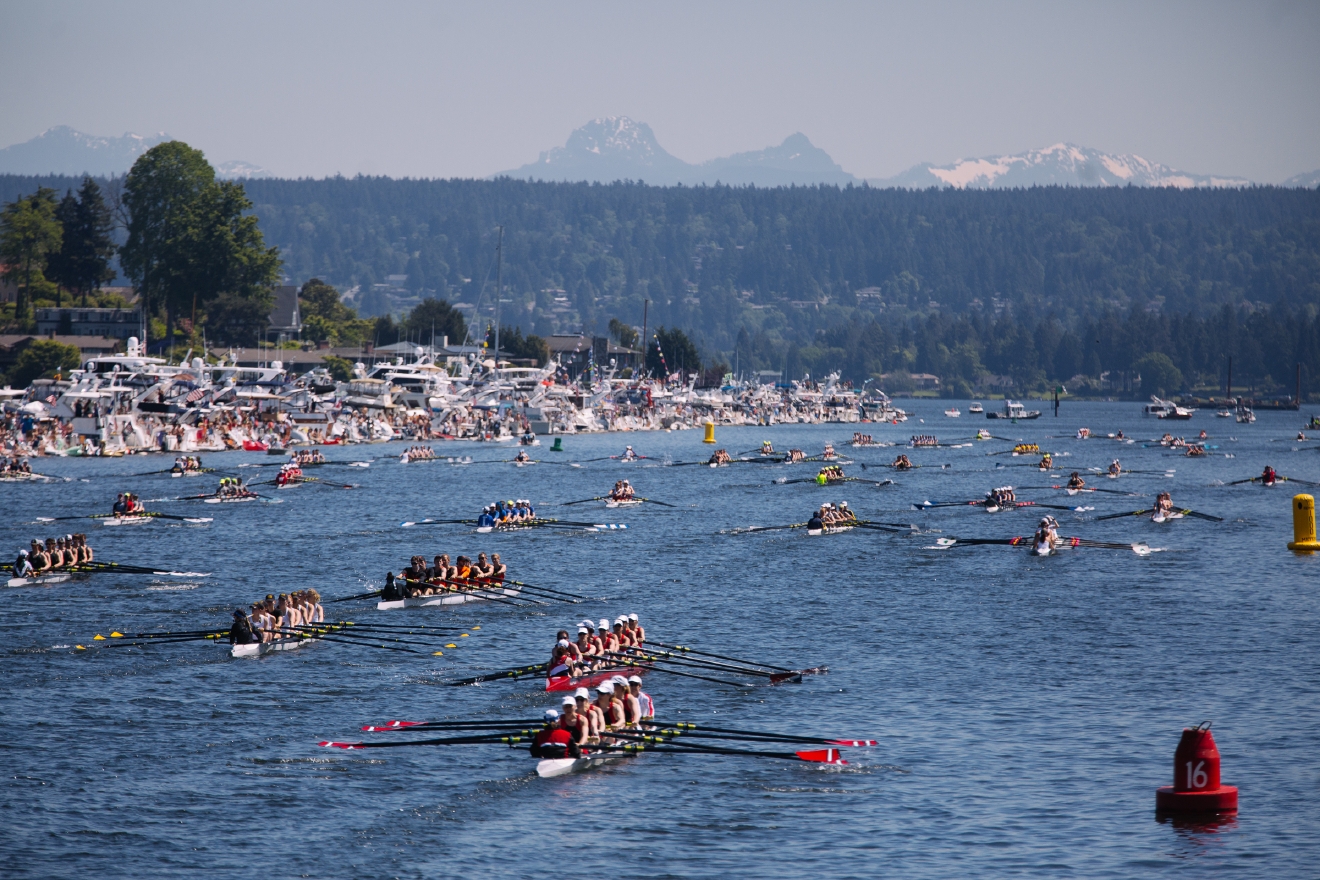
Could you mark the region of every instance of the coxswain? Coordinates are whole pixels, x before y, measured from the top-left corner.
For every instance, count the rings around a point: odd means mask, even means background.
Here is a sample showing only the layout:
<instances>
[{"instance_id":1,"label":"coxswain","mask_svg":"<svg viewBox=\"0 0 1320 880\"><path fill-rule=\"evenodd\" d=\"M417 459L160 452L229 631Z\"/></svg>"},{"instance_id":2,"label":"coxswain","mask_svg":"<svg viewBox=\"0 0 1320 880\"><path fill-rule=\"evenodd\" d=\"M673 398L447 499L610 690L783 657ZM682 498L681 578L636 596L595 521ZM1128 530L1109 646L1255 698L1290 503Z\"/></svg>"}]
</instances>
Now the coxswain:
<instances>
[{"instance_id":1,"label":"coxswain","mask_svg":"<svg viewBox=\"0 0 1320 880\"><path fill-rule=\"evenodd\" d=\"M1108 467L1108 474L1112 477L1116 477L1120 476L1122 472L1122 468L1119 460L1115 458Z\"/></svg>"},{"instance_id":2,"label":"coxswain","mask_svg":"<svg viewBox=\"0 0 1320 880\"><path fill-rule=\"evenodd\" d=\"M30 559L29 551L20 549L18 557L13 564L12 569L15 578L25 578L29 577L34 573L34 569Z\"/></svg>"},{"instance_id":3,"label":"coxswain","mask_svg":"<svg viewBox=\"0 0 1320 880\"><path fill-rule=\"evenodd\" d=\"M519 449L519 450L515 457L514 462L519 463L525 463L531 460L525 449Z\"/></svg>"},{"instance_id":4,"label":"coxswain","mask_svg":"<svg viewBox=\"0 0 1320 880\"><path fill-rule=\"evenodd\" d=\"M559 725L560 713L553 709L545 711L543 729L537 732L533 739L530 750L532 757L540 759L562 759L569 755L575 758L580 756L580 750L574 745L570 732Z\"/></svg>"},{"instance_id":5,"label":"coxswain","mask_svg":"<svg viewBox=\"0 0 1320 880\"><path fill-rule=\"evenodd\" d=\"M819 531L824 529L826 517L826 507L823 505L820 509L811 516L807 522L806 526L809 531Z\"/></svg>"},{"instance_id":6,"label":"coxswain","mask_svg":"<svg viewBox=\"0 0 1320 880\"><path fill-rule=\"evenodd\" d=\"M236 609L233 613L233 619L229 633L229 641L231 645L240 644L244 645L259 642L260 638L254 631L250 620L242 609Z\"/></svg>"},{"instance_id":7,"label":"coxswain","mask_svg":"<svg viewBox=\"0 0 1320 880\"><path fill-rule=\"evenodd\" d=\"M1263 485L1271 486L1275 484L1278 478L1276 471L1271 466L1267 465L1264 470L1260 478L1259 478Z\"/></svg>"},{"instance_id":8,"label":"coxswain","mask_svg":"<svg viewBox=\"0 0 1320 880\"><path fill-rule=\"evenodd\" d=\"M1072 489L1081 489L1085 487L1085 480L1080 476L1079 472L1075 471L1070 476L1067 484L1067 488Z\"/></svg>"},{"instance_id":9,"label":"coxswain","mask_svg":"<svg viewBox=\"0 0 1320 880\"><path fill-rule=\"evenodd\" d=\"M186 469L181 458L176 458L173 466L171 469L171 474L182 475Z\"/></svg>"},{"instance_id":10,"label":"coxswain","mask_svg":"<svg viewBox=\"0 0 1320 880\"><path fill-rule=\"evenodd\" d=\"M387 572L385 583L381 592L381 599L385 602L392 602L404 599L405 597L396 581L393 572Z\"/></svg>"},{"instance_id":11,"label":"coxswain","mask_svg":"<svg viewBox=\"0 0 1320 880\"><path fill-rule=\"evenodd\" d=\"M909 470L914 467L908 456L900 453L891 466L898 470Z\"/></svg>"},{"instance_id":12,"label":"coxswain","mask_svg":"<svg viewBox=\"0 0 1320 880\"><path fill-rule=\"evenodd\" d=\"M1122 440L1126 439L1124 434L1121 429L1116 432L1115 439L1118 440Z\"/></svg>"},{"instance_id":13,"label":"coxswain","mask_svg":"<svg viewBox=\"0 0 1320 880\"><path fill-rule=\"evenodd\" d=\"M492 527L496 524L493 507L489 505L483 508L476 522L478 528L487 528Z\"/></svg>"}]
</instances>

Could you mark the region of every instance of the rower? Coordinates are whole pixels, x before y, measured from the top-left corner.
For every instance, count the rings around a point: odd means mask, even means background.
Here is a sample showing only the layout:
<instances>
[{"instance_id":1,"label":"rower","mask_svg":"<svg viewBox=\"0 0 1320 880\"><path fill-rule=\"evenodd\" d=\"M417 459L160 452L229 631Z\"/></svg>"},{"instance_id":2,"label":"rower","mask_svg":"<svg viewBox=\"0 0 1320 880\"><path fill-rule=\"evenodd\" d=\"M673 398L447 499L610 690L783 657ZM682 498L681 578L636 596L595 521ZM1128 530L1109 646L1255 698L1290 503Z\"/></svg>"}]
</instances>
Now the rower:
<instances>
[{"instance_id":1,"label":"rower","mask_svg":"<svg viewBox=\"0 0 1320 880\"><path fill-rule=\"evenodd\" d=\"M846 522L856 522L856 517L855 512L849 509L846 501L840 501L838 507L838 512L840 520Z\"/></svg>"},{"instance_id":2,"label":"rower","mask_svg":"<svg viewBox=\"0 0 1320 880\"><path fill-rule=\"evenodd\" d=\"M1118 477L1122 472L1122 468L1119 460L1115 459L1110 463L1108 470L1109 475L1113 477Z\"/></svg>"},{"instance_id":3,"label":"rower","mask_svg":"<svg viewBox=\"0 0 1320 880\"><path fill-rule=\"evenodd\" d=\"M119 493L115 502L112 508L112 512L115 517L121 517L128 512L128 507L124 493Z\"/></svg>"},{"instance_id":4,"label":"rower","mask_svg":"<svg viewBox=\"0 0 1320 880\"><path fill-rule=\"evenodd\" d=\"M599 741L600 733L604 726L604 716L598 707L594 705L589 690L585 687L578 687L574 693L577 714L587 719L588 729L588 740L593 743Z\"/></svg>"},{"instance_id":5,"label":"rower","mask_svg":"<svg viewBox=\"0 0 1320 880\"><path fill-rule=\"evenodd\" d=\"M629 692L632 698L636 700L639 707L641 720L652 720L655 715L654 704L650 696L642 690L642 678L635 674L628 678Z\"/></svg>"},{"instance_id":6,"label":"rower","mask_svg":"<svg viewBox=\"0 0 1320 880\"><path fill-rule=\"evenodd\" d=\"M1161 492L1157 496L1152 513L1153 516L1158 515L1164 515L1166 516L1174 511L1174 506L1169 492Z\"/></svg>"},{"instance_id":7,"label":"rower","mask_svg":"<svg viewBox=\"0 0 1320 880\"><path fill-rule=\"evenodd\" d=\"M572 745L572 738L569 732L559 726L560 713L553 708L544 713L544 728L534 736L530 750L532 757L540 759L563 759L569 752ZM580 755L572 755L576 758Z\"/></svg>"},{"instance_id":8,"label":"rower","mask_svg":"<svg viewBox=\"0 0 1320 880\"><path fill-rule=\"evenodd\" d=\"M821 457L825 460L829 460L837 457L836 453L832 444L826 443Z\"/></svg>"},{"instance_id":9,"label":"rower","mask_svg":"<svg viewBox=\"0 0 1320 880\"><path fill-rule=\"evenodd\" d=\"M1198 439L1203 440L1208 439L1208 435L1205 429L1200 430Z\"/></svg>"},{"instance_id":10,"label":"rower","mask_svg":"<svg viewBox=\"0 0 1320 880\"><path fill-rule=\"evenodd\" d=\"M1118 440L1125 440L1125 435L1121 429L1116 432L1115 439Z\"/></svg>"},{"instance_id":11,"label":"rower","mask_svg":"<svg viewBox=\"0 0 1320 880\"><path fill-rule=\"evenodd\" d=\"M1296 439L1299 441L1304 441L1307 439L1304 432L1299 431Z\"/></svg>"},{"instance_id":12,"label":"rower","mask_svg":"<svg viewBox=\"0 0 1320 880\"><path fill-rule=\"evenodd\" d=\"M612 626L612 634L619 644L619 650L625 652L633 647L632 641L625 629L624 618L616 618Z\"/></svg>"},{"instance_id":13,"label":"rower","mask_svg":"<svg viewBox=\"0 0 1320 880\"><path fill-rule=\"evenodd\" d=\"M33 539L31 543L30 561L34 570L38 575L51 569L51 560L43 545L39 539Z\"/></svg>"},{"instance_id":14,"label":"rower","mask_svg":"<svg viewBox=\"0 0 1320 880\"><path fill-rule=\"evenodd\" d=\"M491 563L493 570L491 577L494 581L501 583L504 581L507 573L507 566L502 563L498 553L491 554Z\"/></svg>"},{"instance_id":15,"label":"rower","mask_svg":"<svg viewBox=\"0 0 1320 880\"><path fill-rule=\"evenodd\" d=\"M611 677L611 682L615 688L615 695L619 700L623 710L625 727L635 729L640 726L642 711L640 703L636 696L632 694L627 679L621 675Z\"/></svg>"},{"instance_id":16,"label":"rower","mask_svg":"<svg viewBox=\"0 0 1320 880\"><path fill-rule=\"evenodd\" d=\"M25 578L30 576L35 572L31 561L29 551L25 550L20 550L19 555L12 567L13 574L17 578Z\"/></svg>"},{"instance_id":17,"label":"rower","mask_svg":"<svg viewBox=\"0 0 1320 880\"><path fill-rule=\"evenodd\" d=\"M589 716L581 715L577 712L577 703L575 695L565 695L561 702L561 711L558 725L569 734L571 744L570 748L576 748L575 757L580 754L580 747L587 744L591 726Z\"/></svg>"},{"instance_id":18,"label":"rower","mask_svg":"<svg viewBox=\"0 0 1320 880\"><path fill-rule=\"evenodd\" d=\"M1055 548L1057 536L1052 529L1049 519L1042 519L1033 538L1033 551L1040 556L1049 555Z\"/></svg>"},{"instance_id":19,"label":"rower","mask_svg":"<svg viewBox=\"0 0 1320 880\"><path fill-rule=\"evenodd\" d=\"M525 463L531 460L525 449L520 449L516 455L514 461L517 463Z\"/></svg>"},{"instance_id":20,"label":"rower","mask_svg":"<svg viewBox=\"0 0 1320 880\"><path fill-rule=\"evenodd\" d=\"M1052 454L1046 451L1042 456L1041 460L1038 467L1045 470L1051 469L1053 465L1052 458Z\"/></svg>"},{"instance_id":21,"label":"rower","mask_svg":"<svg viewBox=\"0 0 1320 880\"><path fill-rule=\"evenodd\" d=\"M600 728L603 742L606 738L602 734L614 728L613 697L614 686L609 680L600 684L597 690L596 708L601 714L601 723Z\"/></svg>"},{"instance_id":22,"label":"rower","mask_svg":"<svg viewBox=\"0 0 1320 880\"><path fill-rule=\"evenodd\" d=\"M1075 471L1070 475L1067 486L1070 489L1081 489L1085 487L1085 480L1080 476L1079 472Z\"/></svg>"},{"instance_id":23,"label":"rower","mask_svg":"<svg viewBox=\"0 0 1320 880\"><path fill-rule=\"evenodd\" d=\"M774 454L774 449L771 441L765 439L762 443L759 455L766 456Z\"/></svg>"},{"instance_id":24,"label":"rower","mask_svg":"<svg viewBox=\"0 0 1320 880\"><path fill-rule=\"evenodd\" d=\"M597 657L598 651L591 638L591 631L586 627L579 625L577 632L577 639L575 645L578 651L583 658Z\"/></svg>"},{"instance_id":25,"label":"rower","mask_svg":"<svg viewBox=\"0 0 1320 880\"><path fill-rule=\"evenodd\" d=\"M913 468L913 465L907 455L900 453L892 465L896 470L909 470Z\"/></svg>"},{"instance_id":26,"label":"rower","mask_svg":"<svg viewBox=\"0 0 1320 880\"><path fill-rule=\"evenodd\" d=\"M638 615L635 612L628 615L629 626L630 626L635 644L642 645L645 641L645 630L640 624Z\"/></svg>"},{"instance_id":27,"label":"rower","mask_svg":"<svg viewBox=\"0 0 1320 880\"><path fill-rule=\"evenodd\" d=\"M627 445L624 453L621 457L621 461L633 461L638 458L631 445Z\"/></svg>"},{"instance_id":28,"label":"rower","mask_svg":"<svg viewBox=\"0 0 1320 880\"><path fill-rule=\"evenodd\" d=\"M231 645L240 644L244 645L259 642L260 638L254 631L249 619L242 609L236 609L233 613L233 620L229 633L229 641Z\"/></svg>"},{"instance_id":29,"label":"rower","mask_svg":"<svg viewBox=\"0 0 1320 880\"><path fill-rule=\"evenodd\" d=\"M570 649L570 644L566 638L560 638L552 651L551 659L548 664L548 678L567 674L571 676L572 672L571 664L572 656Z\"/></svg>"},{"instance_id":30,"label":"rower","mask_svg":"<svg viewBox=\"0 0 1320 880\"><path fill-rule=\"evenodd\" d=\"M494 574L494 567L489 561L486 554L483 552L478 555L477 561L473 566L473 577L487 580Z\"/></svg>"},{"instance_id":31,"label":"rower","mask_svg":"<svg viewBox=\"0 0 1320 880\"><path fill-rule=\"evenodd\" d=\"M1275 484L1278 478L1276 471L1271 467L1273 466L1266 465L1260 479L1263 484L1267 486L1271 486Z\"/></svg>"}]
</instances>

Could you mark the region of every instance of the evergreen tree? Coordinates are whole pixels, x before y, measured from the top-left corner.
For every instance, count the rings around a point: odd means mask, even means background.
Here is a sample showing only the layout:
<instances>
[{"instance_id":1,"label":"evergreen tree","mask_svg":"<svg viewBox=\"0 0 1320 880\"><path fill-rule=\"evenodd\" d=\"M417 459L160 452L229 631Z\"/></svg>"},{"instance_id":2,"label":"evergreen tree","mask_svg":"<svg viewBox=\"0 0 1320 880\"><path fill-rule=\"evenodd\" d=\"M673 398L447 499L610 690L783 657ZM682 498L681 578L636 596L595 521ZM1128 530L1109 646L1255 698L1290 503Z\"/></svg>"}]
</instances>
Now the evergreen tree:
<instances>
[{"instance_id":1,"label":"evergreen tree","mask_svg":"<svg viewBox=\"0 0 1320 880\"><path fill-rule=\"evenodd\" d=\"M81 296L82 305L86 306L89 293L115 277L110 263L116 250L112 237L113 223L111 214L98 184L90 177L84 177L77 199L70 190L58 206L57 215L63 227L62 247L50 259L50 277L59 285ZM62 303L57 291L57 306Z\"/></svg>"},{"instance_id":2,"label":"evergreen tree","mask_svg":"<svg viewBox=\"0 0 1320 880\"><path fill-rule=\"evenodd\" d=\"M10 273L17 272L22 280L16 297L15 322L20 328L28 325L28 312L34 284L45 280L43 273L49 257L60 249L62 230L57 214L56 191L40 186L33 194L6 205L0 217L0 258L10 265Z\"/></svg>"}]
</instances>

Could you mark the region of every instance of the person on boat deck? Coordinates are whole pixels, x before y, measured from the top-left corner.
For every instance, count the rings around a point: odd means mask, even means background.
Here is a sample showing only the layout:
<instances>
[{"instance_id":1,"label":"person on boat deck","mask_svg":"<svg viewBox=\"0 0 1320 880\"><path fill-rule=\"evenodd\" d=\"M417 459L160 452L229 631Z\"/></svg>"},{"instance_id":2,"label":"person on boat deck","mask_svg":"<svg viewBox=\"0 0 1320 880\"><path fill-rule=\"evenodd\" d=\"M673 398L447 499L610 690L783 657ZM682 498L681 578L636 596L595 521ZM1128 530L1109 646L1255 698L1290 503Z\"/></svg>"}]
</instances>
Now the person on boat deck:
<instances>
[{"instance_id":1,"label":"person on boat deck","mask_svg":"<svg viewBox=\"0 0 1320 880\"><path fill-rule=\"evenodd\" d=\"M599 741L600 733L604 726L604 715L594 703L589 691L586 687L578 687L574 693L574 698L578 715L586 719L588 730L588 743L595 743Z\"/></svg>"},{"instance_id":2,"label":"person on boat deck","mask_svg":"<svg viewBox=\"0 0 1320 880\"><path fill-rule=\"evenodd\" d=\"M1260 478L1263 483L1267 485L1271 485L1275 483L1277 479L1277 473L1271 466L1266 465Z\"/></svg>"},{"instance_id":3,"label":"person on boat deck","mask_svg":"<svg viewBox=\"0 0 1320 880\"><path fill-rule=\"evenodd\" d=\"M1080 476L1079 472L1075 471L1070 475L1067 486L1069 489L1080 489L1085 487L1085 480Z\"/></svg>"},{"instance_id":4,"label":"person on boat deck","mask_svg":"<svg viewBox=\"0 0 1320 880\"><path fill-rule=\"evenodd\" d=\"M551 708L544 713L544 728L537 732L532 741L531 756L538 759L562 759L571 752L573 746L571 733L559 726L560 713ZM580 756L580 748L577 753L571 756L575 758Z\"/></svg>"},{"instance_id":5,"label":"person on boat deck","mask_svg":"<svg viewBox=\"0 0 1320 880\"><path fill-rule=\"evenodd\" d=\"M30 561L34 571L38 574L48 571L51 567L51 560L40 540L32 539L31 546Z\"/></svg>"},{"instance_id":6,"label":"person on boat deck","mask_svg":"<svg viewBox=\"0 0 1320 880\"><path fill-rule=\"evenodd\" d=\"M491 576L496 582L503 582L507 574L507 566L503 564L498 553L491 554L491 565L493 569Z\"/></svg>"},{"instance_id":7,"label":"person on boat deck","mask_svg":"<svg viewBox=\"0 0 1320 880\"><path fill-rule=\"evenodd\" d=\"M581 756L581 747L587 744L590 734L591 725L589 717L578 713L577 708L577 701L575 695L565 695L561 701L561 707L559 725L570 737L569 752L574 757Z\"/></svg>"},{"instance_id":8,"label":"person on boat deck","mask_svg":"<svg viewBox=\"0 0 1320 880\"><path fill-rule=\"evenodd\" d=\"M242 609L236 609L233 613L233 620L229 633L229 641L231 645L240 644L244 645L258 642L259 638L254 632L251 624L247 616Z\"/></svg>"},{"instance_id":9,"label":"person on boat deck","mask_svg":"<svg viewBox=\"0 0 1320 880\"><path fill-rule=\"evenodd\" d=\"M907 470L912 469L913 465L908 456L900 453L892 465L895 469L902 470Z\"/></svg>"},{"instance_id":10,"label":"person on boat deck","mask_svg":"<svg viewBox=\"0 0 1320 880\"><path fill-rule=\"evenodd\" d=\"M1042 456L1039 467L1043 469L1048 469L1052 468L1052 454L1048 452L1042 454Z\"/></svg>"},{"instance_id":11,"label":"person on boat deck","mask_svg":"<svg viewBox=\"0 0 1320 880\"><path fill-rule=\"evenodd\" d=\"M490 506L486 506L477 519L477 526L480 528L492 527L495 523L495 519L493 515L493 510Z\"/></svg>"},{"instance_id":12,"label":"person on boat deck","mask_svg":"<svg viewBox=\"0 0 1320 880\"><path fill-rule=\"evenodd\" d=\"M30 576L35 572L30 559L29 551L20 549L18 557L13 564L12 569L15 578L25 578Z\"/></svg>"},{"instance_id":13,"label":"person on boat deck","mask_svg":"<svg viewBox=\"0 0 1320 880\"><path fill-rule=\"evenodd\" d=\"M642 690L642 678L638 675L632 675L627 680L631 697L637 701L640 712L640 720L652 720L655 716L654 702L650 696Z\"/></svg>"},{"instance_id":14,"label":"person on boat deck","mask_svg":"<svg viewBox=\"0 0 1320 880\"><path fill-rule=\"evenodd\" d=\"M1119 476L1122 472L1122 468L1119 460L1117 458L1111 462L1108 469L1108 473L1113 476Z\"/></svg>"},{"instance_id":15,"label":"person on boat deck","mask_svg":"<svg viewBox=\"0 0 1320 880\"><path fill-rule=\"evenodd\" d=\"M398 601L406 597L401 592L396 582L393 572L387 572L384 586L382 587L381 596L382 601L389 602Z\"/></svg>"},{"instance_id":16,"label":"person on boat deck","mask_svg":"<svg viewBox=\"0 0 1320 880\"><path fill-rule=\"evenodd\" d=\"M1057 542L1057 535L1052 528L1049 519L1042 519L1033 537L1033 549L1039 555L1047 555L1054 550Z\"/></svg>"},{"instance_id":17,"label":"person on boat deck","mask_svg":"<svg viewBox=\"0 0 1320 880\"><path fill-rule=\"evenodd\" d=\"M124 515L128 509L124 493L119 493L113 506L112 507L112 513L117 517Z\"/></svg>"},{"instance_id":18,"label":"person on boat deck","mask_svg":"<svg viewBox=\"0 0 1320 880\"><path fill-rule=\"evenodd\" d=\"M807 523L808 530L813 531L818 531L824 528L825 522L825 509L823 505L821 508L810 517Z\"/></svg>"}]
</instances>

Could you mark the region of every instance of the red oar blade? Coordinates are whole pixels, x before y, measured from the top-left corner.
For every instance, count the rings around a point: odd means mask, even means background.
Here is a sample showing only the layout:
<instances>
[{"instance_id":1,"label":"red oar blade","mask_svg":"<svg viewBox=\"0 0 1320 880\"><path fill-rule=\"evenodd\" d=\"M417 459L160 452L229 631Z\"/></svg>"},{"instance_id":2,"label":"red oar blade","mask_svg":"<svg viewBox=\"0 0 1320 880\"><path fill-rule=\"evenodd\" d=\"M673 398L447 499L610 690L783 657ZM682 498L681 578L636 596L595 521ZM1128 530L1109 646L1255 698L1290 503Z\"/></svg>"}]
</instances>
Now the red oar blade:
<instances>
[{"instance_id":1,"label":"red oar blade","mask_svg":"<svg viewBox=\"0 0 1320 880\"><path fill-rule=\"evenodd\" d=\"M361 729L365 731L376 732L401 729L423 724L427 722L391 720L382 725L377 725L363 726Z\"/></svg>"},{"instance_id":2,"label":"red oar blade","mask_svg":"<svg viewBox=\"0 0 1320 880\"><path fill-rule=\"evenodd\" d=\"M333 748L337 748L349 750L364 748L366 746L362 743L341 742L329 741L323 741L318 743L319 747Z\"/></svg>"},{"instance_id":3,"label":"red oar blade","mask_svg":"<svg viewBox=\"0 0 1320 880\"><path fill-rule=\"evenodd\" d=\"M858 740L833 739L825 741L831 745L847 747L867 747L878 746L879 742L875 740Z\"/></svg>"},{"instance_id":4,"label":"red oar blade","mask_svg":"<svg viewBox=\"0 0 1320 880\"><path fill-rule=\"evenodd\" d=\"M823 749L815 750L798 751L794 753L801 759L805 761L823 763L835 765L842 765L848 763L841 756L837 749Z\"/></svg>"}]
</instances>

